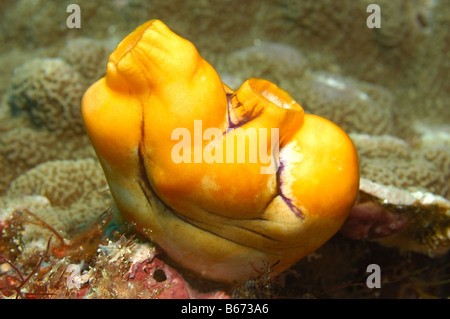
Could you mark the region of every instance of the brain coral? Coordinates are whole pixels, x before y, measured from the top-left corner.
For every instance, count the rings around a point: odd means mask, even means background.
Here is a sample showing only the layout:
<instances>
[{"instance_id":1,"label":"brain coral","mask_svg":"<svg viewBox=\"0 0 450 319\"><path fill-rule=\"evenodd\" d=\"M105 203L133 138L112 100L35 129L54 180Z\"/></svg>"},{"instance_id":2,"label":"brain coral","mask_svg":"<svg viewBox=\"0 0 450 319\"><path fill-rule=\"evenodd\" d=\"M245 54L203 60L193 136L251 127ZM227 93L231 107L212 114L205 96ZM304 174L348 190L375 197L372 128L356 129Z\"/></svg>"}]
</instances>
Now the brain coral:
<instances>
[{"instance_id":1,"label":"brain coral","mask_svg":"<svg viewBox=\"0 0 450 319\"><path fill-rule=\"evenodd\" d=\"M109 194L106 190L106 181L102 171L97 161L93 159L82 159L78 160L49 161L41 164L15 179L7 193L7 199L14 200L33 197L45 198L45 205L32 205L27 208L66 237L70 237L91 223L112 203ZM48 237L41 234L49 234L47 230L30 224L24 237L25 240L39 237L48 239ZM15 205L19 208L24 208L23 205Z\"/></svg>"},{"instance_id":2,"label":"brain coral","mask_svg":"<svg viewBox=\"0 0 450 319\"><path fill-rule=\"evenodd\" d=\"M82 136L75 138L61 138L52 133L45 130L38 130L24 126L22 127L14 127L1 133L0 136L0 163L3 163L0 167L0 194L4 192L9 187L9 183L15 178L29 169L34 167L39 164L47 161L61 159L73 159L91 157L95 156L94 152L88 140L87 136Z\"/></svg>"},{"instance_id":3,"label":"brain coral","mask_svg":"<svg viewBox=\"0 0 450 319\"><path fill-rule=\"evenodd\" d=\"M297 92L296 90L297 101L308 111L325 117L336 123L348 132L352 132L372 134L386 134L394 130L393 116L391 110L392 97L388 91L380 86L360 81L356 81L351 78L332 73L324 72L307 72L304 77L297 81Z\"/></svg>"},{"instance_id":4,"label":"brain coral","mask_svg":"<svg viewBox=\"0 0 450 319\"><path fill-rule=\"evenodd\" d=\"M58 58L47 59L41 58L36 58L18 67L12 77L8 93L4 97L0 106L0 194L4 193L13 179L39 164L50 160L86 158L95 156L87 136L83 134L84 130L80 112L80 103L82 95L87 85L85 79L73 68L69 64Z\"/></svg>"},{"instance_id":5,"label":"brain coral","mask_svg":"<svg viewBox=\"0 0 450 319\"><path fill-rule=\"evenodd\" d=\"M57 58L38 58L32 60L17 68L11 80L8 100L14 114L26 111L32 123L37 127L42 128L57 133L79 133L83 132L83 125L81 120L80 105L81 99L86 87L86 80L75 70L68 64L62 60Z\"/></svg>"},{"instance_id":6,"label":"brain coral","mask_svg":"<svg viewBox=\"0 0 450 319\"><path fill-rule=\"evenodd\" d=\"M71 205L78 200L96 196L97 192L106 186L106 182L98 163L93 159L51 161L41 164L15 179L11 184L8 195L13 197L27 195L39 195L47 197L53 206L66 206Z\"/></svg>"},{"instance_id":7,"label":"brain coral","mask_svg":"<svg viewBox=\"0 0 450 319\"><path fill-rule=\"evenodd\" d=\"M420 149L415 149L402 139L386 135L382 136L372 136L361 134L351 134L351 137L358 151L360 158L361 172L361 176L368 179L381 184L394 186L401 189L414 190L425 190L445 197L450 198L450 164L450 151L442 147L431 147Z\"/></svg>"},{"instance_id":8,"label":"brain coral","mask_svg":"<svg viewBox=\"0 0 450 319\"><path fill-rule=\"evenodd\" d=\"M61 57L67 62L86 79L88 83L92 83L103 76L108 57L108 53L104 45L99 41L94 39L81 37L74 39L68 41L66 45L61 52Z\"/></svg>"},{"instance_id":9,"label":"brain coral","mask_svg":"<svg viewBox=\"0 0 450 319\"><path fill-rule=\"evenodd\" d=\"M233 75L236 79L237 88L241 85L243 81L251 77L267 79L276 83L282 87L286 88L290 79L301 77L306 69L308 61L301 53L300 51L295 48L282 43L269 42L263 43L256 41L255 45L236 50L228 55L222 65L225 71Z\"/></svg>"}]
</instances>

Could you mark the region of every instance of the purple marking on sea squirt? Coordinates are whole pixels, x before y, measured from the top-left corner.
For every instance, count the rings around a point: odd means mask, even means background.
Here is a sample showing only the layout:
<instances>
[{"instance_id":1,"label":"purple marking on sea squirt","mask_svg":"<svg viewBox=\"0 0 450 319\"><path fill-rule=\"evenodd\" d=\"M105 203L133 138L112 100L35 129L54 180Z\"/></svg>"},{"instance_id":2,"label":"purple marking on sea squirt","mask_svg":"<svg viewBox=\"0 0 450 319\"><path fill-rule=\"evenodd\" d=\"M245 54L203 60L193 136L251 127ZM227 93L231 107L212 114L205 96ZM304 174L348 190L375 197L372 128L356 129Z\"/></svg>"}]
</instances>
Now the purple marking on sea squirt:
<instances>
[{"instance_id":1,"label":"purple marking on sea squirt","mask_svg":"<svg viewBox=\"0 0 450 319\"><path fill-rule=\"evenodd\" d=\"M288 206L293 213L299 218L304 218L304 215L300 208L296 207L292 202L292 200L285 196L282 191L282 182L281 175L284 169L284 163L280 160L280 164L277 173L276 177L277 181L277 192L278 194ZM226 93L227 98L228 102L227 115L228 119L229 127L233 129L241 126L247 122L242 123L242 122L237 124L233 122L230 116L230 107L232 107L231 99L232 99L235 93ZM241 106L240 102L237 107ZM260 112L257 116L258 116L262 113Z\"/></svg>"},{"instance_id":2,"label":"purple marking on sea squirt","mask_svg":"<svg viewBox=\"0 0 450 319\"><path fill-rule=\"evenodd\" d=\"M233 123L233 122L230 116L230 113L231 99L233 95L233 93L226 93L227 99L227 114L229 127L232 128L236 127L237 124Z\"/></svg>"},{"instance_id":3,"label":"purple marking on sea squirt","mask_svg":"<svg viewBox=\"0 0 450 319\"><path fill-rule=\"evenodd\" d=\"M226 93L228 103L227 108L227 115L229 127L231 129L239 128L240 127L254 119L260 116L263 112L263 110L259 110L258 113L254 114L254 110L253 108L251 112L247 112L243 117L244 118L237 122L239 123L234 123L231 118L230 113L231 115L230 108L236 109L239 108L243 106L240 101L237 100L237 104L234 108L231 100L234 96L235 98L235 93Z\"/></svg>"},{"instance_id":4,"label":"purple marking on sea squirt","mask_svg":"<svg viewBox=\"0 0 450 319\"><path fill-rule=\"evenodd\" d=\"M300 208L299 208L292 203L292 200L285 196L282 191L282 186L283 182L281 176L285 167L283 162L280 158L280 164L279 169L277 173L277 190L279 195L284 201L288 206L293 213L298 217L303 219L304 215Z\"/></svg>"}]
</instances>

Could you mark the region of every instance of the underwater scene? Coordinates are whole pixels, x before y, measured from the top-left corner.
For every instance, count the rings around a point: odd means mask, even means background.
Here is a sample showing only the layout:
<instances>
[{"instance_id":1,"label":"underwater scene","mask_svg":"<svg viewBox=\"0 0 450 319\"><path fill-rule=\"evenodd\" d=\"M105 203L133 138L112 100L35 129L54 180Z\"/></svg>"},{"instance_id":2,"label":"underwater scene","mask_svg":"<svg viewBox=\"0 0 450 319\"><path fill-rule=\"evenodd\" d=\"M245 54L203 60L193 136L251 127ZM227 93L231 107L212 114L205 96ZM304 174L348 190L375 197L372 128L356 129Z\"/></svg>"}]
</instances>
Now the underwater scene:
<instances>
[{"instance_id":1,"label":"underwater scene","mask_svg":"<svg viewBox=\"0 0 450 319\"><path fill-rule=\"evenodd\" d=\"M449 299L450 295L450 0L130 0L90 1L1 0L0 5L0 299Z\"/></svg>"}]
</instances>

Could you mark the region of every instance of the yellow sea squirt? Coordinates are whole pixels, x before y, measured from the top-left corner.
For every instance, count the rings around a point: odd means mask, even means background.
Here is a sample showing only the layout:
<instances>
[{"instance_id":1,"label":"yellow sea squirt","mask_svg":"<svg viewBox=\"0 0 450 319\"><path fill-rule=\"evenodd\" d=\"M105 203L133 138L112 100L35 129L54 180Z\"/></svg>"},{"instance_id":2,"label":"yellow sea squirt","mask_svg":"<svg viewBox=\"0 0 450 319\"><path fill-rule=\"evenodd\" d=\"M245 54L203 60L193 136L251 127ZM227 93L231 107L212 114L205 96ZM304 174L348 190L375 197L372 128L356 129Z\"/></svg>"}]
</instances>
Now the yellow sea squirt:
<instances>
[{"instance_id":1,"label":"yellow sea squirt","mask_svg":"<svg viewBox=\"0 0 450 319\"><path fill-rule=\"evenodd\" d=\"M137 229L160 245L173 260L207 278L222 281L244 281L268 264L274 266L274 272L279 273L322 245L339 230L355 201L358 192L359 176L357 152L349 137L336 125L321 117L305 113L290 95L272 83L261 79L249 79L235 92L222 83L216 71L200 55L192 43L175 34L159 20L151 20L139 27L122 41L108 59L106 76L87 89L82 102L82 115L89 136L101 163L111 191L119 210ZM184 133L189 133L188 148L179 147ZM266 156L254 156L256 144L258 153Z\"/></svg>"}]
</instances>

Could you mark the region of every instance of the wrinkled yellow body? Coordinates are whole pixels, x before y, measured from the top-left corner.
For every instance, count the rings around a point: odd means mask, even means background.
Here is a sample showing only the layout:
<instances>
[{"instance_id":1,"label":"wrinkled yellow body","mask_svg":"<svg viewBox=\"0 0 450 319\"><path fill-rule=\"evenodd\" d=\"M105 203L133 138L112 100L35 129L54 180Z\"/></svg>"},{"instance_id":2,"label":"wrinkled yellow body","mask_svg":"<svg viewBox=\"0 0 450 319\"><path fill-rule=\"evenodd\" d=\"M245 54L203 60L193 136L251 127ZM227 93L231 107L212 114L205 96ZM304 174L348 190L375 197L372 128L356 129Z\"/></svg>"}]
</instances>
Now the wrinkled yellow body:
<instances>
[{"instance_id":1,"label":"wrinkled yellow body","mask_svg":"<svg viewBox=\"0 0 450 319\"><path fill-rule=\"evenodd\" d=\"M103 168L118 208L138 229L157 243L178 263L208 278L224 281L242 281L266 266L278 262L274 269L277 274L319 247L335 234L346 218L357 196L359 177L357 153L349 137L338 127L324 118L307 114L287 93L268 81L253 79L246 81L236 93L224 85L215 71L198 53L192 43L176 35L159 20L152 20L142 25L123 40L109 58L106 76L91 86L83 97L82 112L86 128ZM190 162L173 160L181 138L175 133L180 131L190 133ZM251 143L253 137L257 148L272 159L271 166L258 153L254 161L249 160L255 151ZM229 143L232 138L249 142L242 145ZM238 156L243 153L247 156L245 161L238 161ZM205 154L215 155L214 162L205 158Z\"/></svg>"}]
</instances>

